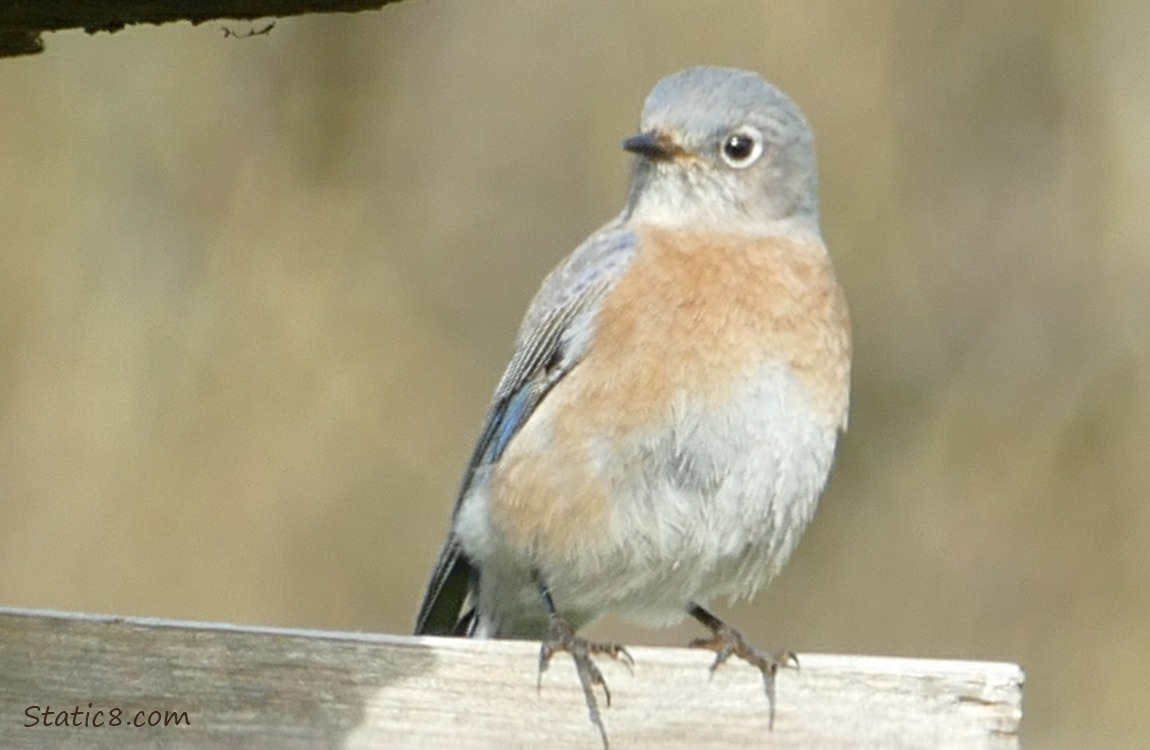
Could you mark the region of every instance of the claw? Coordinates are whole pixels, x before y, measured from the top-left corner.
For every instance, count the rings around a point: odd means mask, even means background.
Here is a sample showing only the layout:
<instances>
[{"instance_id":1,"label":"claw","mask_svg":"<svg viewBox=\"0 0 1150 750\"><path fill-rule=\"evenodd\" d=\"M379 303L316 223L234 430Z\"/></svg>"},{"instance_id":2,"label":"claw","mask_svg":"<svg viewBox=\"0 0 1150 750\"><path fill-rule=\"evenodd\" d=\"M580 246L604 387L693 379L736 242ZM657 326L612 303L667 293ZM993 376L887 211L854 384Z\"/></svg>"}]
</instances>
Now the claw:
<instances>
[{"instance_id":1,"label":"claw","mask_svg":"<svg viewBox=\"0 0 1150 750\"><path fill-rule=\"evenodd\" d=\"M599 732L605 750L610 746L594 689L598 687L602 688L607 708L611 706L611 693L599 669L591 656L598 654L603 654L623 663L631 670L635 661L622 645L615 643L593 643L577 637L569 624L557 615L550 615L549 638L541 644L537 690L541 690L542 673L548 668L550 661L557 652L564 651L570 654L575 664L588 709L591 722Z\"/></svg>"},{"instance_id":2,"label":"claw","mask_svg":"<svg viewBox=\"0 0 1150 750\"><path fill-rule=\"evenodd\" d=\"M709 671L712 678L715 671L732 656L736 656L759 669L762 676L769 709L769 728L773 729L776 705L775 677L780 667L792 666L798 670L799 662L796 654L790 650L784 650L772 653L763 652L749 643L741 633L696 605L690 613L712 631L712 637L695 639L688 645L693 648L703 648L717 652Z\"/></svg>"}]
</instances>

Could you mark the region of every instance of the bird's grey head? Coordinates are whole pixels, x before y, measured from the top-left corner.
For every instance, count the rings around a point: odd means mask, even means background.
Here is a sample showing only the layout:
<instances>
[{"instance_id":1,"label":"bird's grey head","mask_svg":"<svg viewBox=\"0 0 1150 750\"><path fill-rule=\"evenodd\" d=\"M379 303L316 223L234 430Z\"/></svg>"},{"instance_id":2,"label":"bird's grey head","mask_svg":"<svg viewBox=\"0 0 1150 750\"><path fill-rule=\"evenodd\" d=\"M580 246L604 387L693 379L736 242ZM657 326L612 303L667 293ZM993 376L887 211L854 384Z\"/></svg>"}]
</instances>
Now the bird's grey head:
<instances>
[{"instance_id":1,"label":"bird's grey head","mask_svg":"<svg viewBox=\"0 0 1150 750\"><path fill-rule=\"evenodd\" d=\"M634 177L624 216L636 221L757 233L818 229L817 177L812 133L800 110L785 94L753 72L727 68L692 67L661 80L648 95L641 117L640 133L625 140L622 146L637 155Z\"/></svg>"}]
</instances>

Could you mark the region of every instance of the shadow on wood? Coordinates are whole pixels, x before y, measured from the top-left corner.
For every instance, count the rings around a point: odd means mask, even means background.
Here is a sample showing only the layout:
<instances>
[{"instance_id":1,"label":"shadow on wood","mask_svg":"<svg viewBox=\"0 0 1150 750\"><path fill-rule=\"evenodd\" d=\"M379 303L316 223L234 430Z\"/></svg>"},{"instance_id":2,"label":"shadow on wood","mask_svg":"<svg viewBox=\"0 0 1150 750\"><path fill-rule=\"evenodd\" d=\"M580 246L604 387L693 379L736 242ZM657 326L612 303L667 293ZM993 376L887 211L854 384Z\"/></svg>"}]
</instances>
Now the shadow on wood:
<instances>
[{"instance_id":1,"label":"shadow on wood","mask_svg":"<svg viewBox=\"0 0 1150 750\"><path fill-rule=\"evenodd\" d=\"M0 747L239 748L546 747L550 749L600 747L570 661L557 656L536 692L537 644L249 627L0 608ZM1023 674L1014 664L802 654L802 669L779 672L776 727L768 735L766 702L758 670L734 662L707 678L711 654L688 649L634 648L635 672L606 659L602 666L614 703L603 713L612 747L721 748L768 745L773 748L1018 748Z\"/></svg>"}]
</instances>

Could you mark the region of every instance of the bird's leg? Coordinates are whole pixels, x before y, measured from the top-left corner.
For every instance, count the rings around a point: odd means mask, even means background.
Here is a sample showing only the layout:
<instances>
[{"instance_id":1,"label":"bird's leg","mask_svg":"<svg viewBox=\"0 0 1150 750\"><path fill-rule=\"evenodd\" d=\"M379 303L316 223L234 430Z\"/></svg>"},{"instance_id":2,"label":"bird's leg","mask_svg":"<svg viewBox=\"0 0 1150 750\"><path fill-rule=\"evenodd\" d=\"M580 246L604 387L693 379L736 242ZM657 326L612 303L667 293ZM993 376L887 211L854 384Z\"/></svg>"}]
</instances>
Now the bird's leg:
<instances>
[{"instance_id":1,"label":"bird's leg","mask_svg":"<svg viewBox=\"0 0 1150 750\"><path fill-rule=\"evenodd\" d=\"M711 674L733 655L738 657L758 668L761 672L768 701L769 713L769 727L773 728L775 713L775 676L780 667L790 666L799 667L798 659L794 651L786 650L773 653L766 653L748 643L742 634L702 607L696 604L691 604L688 613L712 632L712 637L696 639L690 643L690 647L708 649L716 652L716 657L710 668Z\"/></svg>"},{"instance_id":2,"label":"bird's leg","mask_svg":"<svg viewBox=\"0 0 1150 750\"><path fill-rule=\"evenodd\" d=\"M574 630L568 622L558 615L549 590L545 584L539 582L539 589L548 613L549 623L548 638L541 643L537 689L541 689L542 676L555 652L564 651L571 655L581 684L592 724L598 729L605 749L609 744L594 690L595 686L602 687L608 708L611 703L611 694L599 669L592 658L596 654L605 654L623 663L630 669L633 665L633 659L624 647L617 643L595 643L576 636Z\"/></svg>"}]
</instances>

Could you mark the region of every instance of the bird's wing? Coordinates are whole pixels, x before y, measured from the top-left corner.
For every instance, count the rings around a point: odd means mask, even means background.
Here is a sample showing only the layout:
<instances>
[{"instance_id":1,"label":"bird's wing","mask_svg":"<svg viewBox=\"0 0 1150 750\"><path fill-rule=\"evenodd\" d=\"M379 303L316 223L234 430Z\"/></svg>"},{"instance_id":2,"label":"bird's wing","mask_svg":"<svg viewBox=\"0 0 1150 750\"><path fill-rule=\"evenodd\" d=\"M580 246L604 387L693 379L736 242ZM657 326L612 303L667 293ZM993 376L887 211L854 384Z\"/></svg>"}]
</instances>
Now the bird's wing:
<instances>
[{"instance_id":1,"label":"bird's wing","mask_svg":"<svg viewBox=\"0 0 1150 750\"><path fill-rule=\"evenodd\" d=\"M592 340L598 303L614 285L635 254L638 245L634 234L612 223L582 244L546 278L529 308L521 326L512 358L499 383L455 502L455 514L482 468L498 461L505 448L550 390L584 358ZM430 580L417 619L415 634L469 635L475 623L472 614L463 610L472 591L477 575L473 565L463 553L453 532L449 532Z\"/></svg>"}]
</instances>

